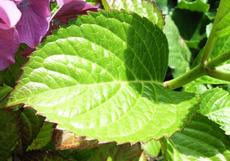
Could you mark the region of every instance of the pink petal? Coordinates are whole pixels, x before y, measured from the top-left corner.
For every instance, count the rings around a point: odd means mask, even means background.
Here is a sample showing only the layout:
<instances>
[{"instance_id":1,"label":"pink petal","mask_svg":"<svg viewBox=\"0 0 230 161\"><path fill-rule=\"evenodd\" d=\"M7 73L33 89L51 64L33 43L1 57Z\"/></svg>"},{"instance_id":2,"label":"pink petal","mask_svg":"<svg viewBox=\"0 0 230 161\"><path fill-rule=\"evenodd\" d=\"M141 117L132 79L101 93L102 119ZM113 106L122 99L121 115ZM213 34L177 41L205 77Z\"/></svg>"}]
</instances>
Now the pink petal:
<instances>
[{"instance_id":1,"label":"pink petal","mask_svg":"<svg viewBox=\"0 0 230 161\"><path fill-rule=\"evenodd\" d=\"M57 2L60 7L55 16L55 18L62 21L62 22L66 22L68 18L71 18L77 16L75 15L84 14L88 12L86 11L97 11L98 7L99 6L94 6L82 0L57 0Z\"/></svg>"},{"instance_id":2,"label":"pink petal","mask_svg":"<svg viewBox=\"0 0 230 161\"><path fill-rule=\"evenodd\" d=\"M14 2L7 0L0 0L0 20L1 18L0 24L0 28L3 29L8 29L15 26L21 17L21 13Z\"/></svg>"},{"instance_id":3,"label":"pink petal","mask_svg":"<svg viewBox=\"0 0 230 161\"><path fill-rule=\"evenodd\" d=\"M50 13L49 4L50 0L23 0L18 6L22 13L22 17L16 27L18 31L21 44L22 43L26 43L29 47L34 48L40 43L42 39L46 34L49 28L49 19L51 14Z\"/></svg>"},{"instance_id":4,"label":"pink petal","mask_svg":"<svg viewBox=\"0 0 230 161\"><path fill-rule=\"evenodd\" d=\"M6 69L9 65L14 63L14 58L17 50L19 46L19 42L18 35L17 31L13 28L12 28L8 30L0 30L0 70L2 70Z\"/></svg>"}]
</instances>

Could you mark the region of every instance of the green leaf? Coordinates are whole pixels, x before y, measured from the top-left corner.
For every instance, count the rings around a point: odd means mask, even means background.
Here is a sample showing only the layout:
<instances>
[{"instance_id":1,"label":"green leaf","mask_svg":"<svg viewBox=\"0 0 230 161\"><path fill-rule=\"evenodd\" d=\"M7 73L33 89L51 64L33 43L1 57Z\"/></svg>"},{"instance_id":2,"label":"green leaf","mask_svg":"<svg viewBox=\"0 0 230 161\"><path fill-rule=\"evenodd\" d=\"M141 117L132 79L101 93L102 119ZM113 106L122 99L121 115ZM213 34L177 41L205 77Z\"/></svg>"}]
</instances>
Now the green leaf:
<instances>
[{"instance_id":1,"label":"green leaf","mask_svg":"<svg viewBox=\"0 0 230 161\"><path fill-rule=\"evenodd\" d=\"M186 44L180 35L179 31L178 31L177 27L173 21L170 16L166 16L166 20L165 18L166 24L164 29L164 33L165 33L168 40L169 46L169 67L173 69L173 73L174 77L177 77L189 70L189 64L191 56L191 53L188 48Z\"/></svg>"},{"instance_id":2,"label":"green leaf","mask_svg":"<svg viewBox=\"0 0 230 161\"><path fill-rule=\"evenodd\" d=\"M77 160L82 161L138 161L140 156L141 156L142 151L140 145L138 144L133 145L125 144L117 146L116 144L107 144L100 146L91 150L91 154L89 158L87 159L82 159L80 158Z\"/></svg>"},{"instance_id":3,"label":"green leaf","mask_svg":"<svg viewBox=\"0 0 230 161\"><path fill-rule=\"evenodd\" d=\"M100 1L100 0L85 0L85 1L94 5L95 5L101 2Z\"/></svg>"},{"instance_id":4,"label":"green leaf","mask_svg":"<svg viewBox=\"0 0 230 161\"><path fill-rule=\"evenodd\" d=\"M51 142L52 144L52 139L55 126L53 123L45 122L44 123L39 132L37 135L37 136L33 141L31 145L26 149L29 150L37 150L46 148L46 146L48 146Z\"/></svg>"},{"instance_id":5,"label":"green leaf","mask_svg":"<svg viewBox=\"0 0 230 161\"><path fill-rule=\"evenodd\" d=\"M206 34L208 38L210 36L213 25L213 23L209 23L206 27Z\"/></svg>"},{"instance_id":6,"label":"green leaf","mask_svg":"<svg viewBox=\"0 0 230 161\"><path fill-rule=\"evenodd\" d=\"M162 10L163 14L168 14L169 11L168 2L169 4L168 0L155 0L155 1L157 5L157 7L158 5L161 10Z\"/></svg>"},{"instance_id":7,"label":"green leaf","mask_svg":"<svg viewBox=\"0 0 230 161\"><path fill-rule=\"evenodd\" d=\"M10 156L15 148L18 142L19 138L19 130L18 126L19 118L19 113L17 112L13 112L0 109L0 147L0 160L3 161L7 160Z\"/></svg>"},{"instance_id":8,"label":"green leaf","mask_svg":"<svg viewBox=\"0 0 230 161\"><path fill-rule=\"evenodd\" d=\"M193 81L187 84L183 87L185 92L196 93L197 94L201 94L207 91L208 89L209 88L205 85L200 83L195 80L196 81Z\"/></svg>"},{"instance_id":9,"label":"green leaf","mask_svg":"<svg viewBox=\"0 0 230 161\"><path fill-rule=\"evenodd\" d=\"M206 116L211 120L214 122L215 122L220 125L220 127L224 130L227 135L230 135L230 96L228 92L224 90L219 88L215 88L206 92L202 95L202 98L200 106L200 113Z\"/></svg>"},{"instance_id":10,"label":"green leaf","mask_svg":"<svg viewBox=\"0 0 230 161\"><path fill-rule=\"evenodd\" d=\"M42 126L44 121L44 117L38 116L36 114L35 110L29 108L25 108L21 114L21 133L22 144L25 151L29 145L33 142L33 139L35 139L40 130Z\"/></svg>"},{"instance_id":11,"label":"green leaf","mask_svg":"<svg viewBox=\"0 0 230 161\"><path fill-rule=\"evenodd\" d=\"M207 0L192 0L194 1L188 0L178 0L178 4L177 7L181 9L184 9L192 11L203 12L205 13L206 12L209 10L209 3L208 5Z\"/></svg>"},{"instance_id":12,"label":"green leaf","mask_svg":"<svg viewBox=\"0 0 230 161\"><path fill-rule=\"evenodd\" d=\"M230 29L229 25L230 21L230 16L228 15L230 15L229 11L230 7L230 1L226 0L221 0L219 5L217 14L215 18L214 27L213 25L214 30L212 31L219 32L223 32L224 30L227 31L227 29Z\"/></svg>"},{"instance_id":13,"label":"green leaf","mask_svg":"<svg viewBox=\"0 0 230 161\"><path fill-rule=\"evenodd\" d=\"M10 86L4 85L2 86L0 86L0 101L10 93L12 89Z\"/></svg>"},{"instance_id":14,"label":"green leaf","mask_svg":"<svg viewBox=\"0 0 230 161\"><path fill-rule=\"evenodd\" d=\"M160 152L161 148L161 146L160 142L155 140L151 140L151 141L142 144L142 148L146 154L147 154L151 157L153 158L158 156Z\"/></svg>"},{"instance_id":15,"label":"green leaf","mask_svg":"<svg viewBox=\"0 0 230 161\"><path fill-rule=\"evenodd\" d=\"M155 24L156 24L161 28L163 28L164 24L164 20L163 16L161 12L153 1L149 0L102 0L102 4L103 4L105 8L110 9L115 9L119 10L123 9L125 10L134 12L142 16L147 18Z\"/></svg>"},{"instance_id":16,"label":"green leaf","mask_svg":"<svg viewBox=\"0 0 230 161\"><path fill-rule=\"evenodd\" d=\"M28 158L33 158L37 160L42 160L44 157L52 159L55 156L60 158L64 161L68 160L73 161L71 160L82 161L138 161L140 156L142 152L141 148L139 144L132 145L128 144L116 145L115 143L112 143L108 144L98 145L97 147L88 149L80 150L79 149L75 150L54 151L49 153L45 152L42 153L38 151L30 152L28 152L26 157L28 161L32 161Z\"/></svg>"},{"instance_id":17,"label":"green leaf","mask_svg":"<svg viewBox=\"0 0 230 161\"><path fill-rule=\"evenodd\" d=\"M129 14L125 12L112 11L114 12L108 12L92 13L91 15L79 17L75 25L62 29L54 36L47 40L47 44L42 47L33 54L30 60L24 68L24 73L18 84L9 99L8 105L11 106L23 103L33 107L41 114L47 117L48 120L59 124L59 127L73 132L79 136L86 136L103 141L131 142L144 141L154 138L158 139L164 136L169 136L181 127L193 108L197 101L192 94L180 92L176 92L162 88L162 82L164 79L167 68L168 51L166 38L160 29L145 18L142 18L136 14Z\"/></svg>"},{"instance_id":18,"label":"green leaf","mask_svg":"<svg viewBox=\"0 0 230 161\"><path fill-rule=\"evenodd\" d=\"M27 161L73 161L68 158L64 158L55 151L30 151L26 153L22 156L20 156L20 160Z\"/></svg>"},{"instance_id":19,"label":"green leaf","mask_svg":"<svg viewBox=\"0 0 230 161\"><path fill-rule=\"evenodd\" d=\"M18 54L17 54L15 59L15 63L13 64L7 69L3 71L0 71L0 85L6 84L7 85L13 87L16 83L16 81L21 74L21 66L26 62L26 58L21 55L23 51L22 49L19 49Z\"/></svg>"},{"instance_id":20,"label":"green leaf","mask_svg":"<svg viewBox=\"0 0 230 161\"><path fill-rule=\"evenodd\" d=\"M184 10L177 8L173 11L172 18L177 26L182 37L182 38L186 40L186 43L190 48L197 49L199 50L200 46L200 42L206 38L205 27L207 24L207 18L203 13L197 12L193 12L186 10Z\"/></svg>"},{"instance_id":21,"label":"green leaf","mask_svg":"<svg viewBox=\"0 0 230 161\"><path fill-rule=\"evenodd\" d=\"M230 60L227 61L220 65L216 67L217 70L221 72L222 72L230 77ZM226 82L222 84L230 84L230 81L224 81Z\"/></svg>"},{"instance_id":22,"label":"green leaf","mask_svg":"<svg viewBox=\"0 0 230 161\"><path fill-rule=\"evenodd\" d=\"M221 84L230 84L230 82L228 81L221 80L213 78L209 76L203 76L199 78L196 80L197 83L202 84L215 84L213 85L218 84L216 85Z\"/></svg>"},{"instance_id":23,"label":"green leaf","mask_svg":"<svg viewBox=\"0 0 230 161\"><path fill-rule=\"evenodd\" d=\"M230 11L229 13L230 7L230 1L228 0L221 0L220 3L217 14L215 18L215 20L213 24L212 30L206 45L205 48L204 54L206 59L207 59L209 55L211 59L216 58L216 57L221 55L230 50L230 46L229 48L230 42L230 37L229 39L230 31Z\"/></svg>"},{"instance_id":24,"label":"green leaf","mask_svg":"<svg viewBox=\"0 0 230 161\"><path fill-rule=\"evenodd\" d=\"M214 123L203 116L199 115L196 115L190 124L186 126L182 132L177 132L169 139L165 145L167 149L166 153L166 157L168 161L205 161L230 161L230 141L228 136L224 135L224 132Z\"/></svg>"}]
</instances>

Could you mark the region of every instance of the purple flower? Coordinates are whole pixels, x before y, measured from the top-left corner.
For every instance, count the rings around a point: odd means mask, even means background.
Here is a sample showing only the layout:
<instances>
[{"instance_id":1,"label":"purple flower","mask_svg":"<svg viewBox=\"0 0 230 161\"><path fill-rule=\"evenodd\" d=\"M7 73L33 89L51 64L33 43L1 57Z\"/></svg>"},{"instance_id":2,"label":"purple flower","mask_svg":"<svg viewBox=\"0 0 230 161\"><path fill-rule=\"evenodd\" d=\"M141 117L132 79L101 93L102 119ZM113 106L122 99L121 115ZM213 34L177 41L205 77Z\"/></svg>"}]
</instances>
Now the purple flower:
<instances>
[{"instance_id":1,"label":"purple flower","mask_svg":"<svg viewBox=\"0 0 230 161\"><path fill-rule=\"evenodd\" d=\"M38 45L47 32L49 28L49 19L51 15L50 13L49 4L50 0L0 0L0 70L7 68L10 64L14 63L14 57L17 50L20 44L21 43L26 43L29 47L34 48Z\"/></svg>"},{"instance_id":2,"label":"purple flower","mask_svg":"<svg viewBox=\"0 0 230 161\"><path fill-rule=\"evenodd\" d=\"M23 43L27 44L29 47L34 48L40 43L42 39L46 34L49 28L49 20L51 16L50 7L49 9L50 0L18 0L17 5L22 14L22 16L20 20L16 26L17 30L18 30L20 42Z\"/></svg>"},{"instance_id":3,"label":"purple flower","mask_svg":"<svg viewBox=\"0 0 230 161\"><path fill-rule=\"evenodd\" d=\"M14 2L7 0L1 0L0 3L0 70L2 70L6 68L10 64L14 63L14 57L17 49L19 45L19 38L18 33L15 27L21 17L21 13L20 12L16 6Z\"/></svg>"},{"instance_id":4,"label":"purple flower","mask_svg":"<svg viewBox=\"0 0 230 161\"><path fill-rule=\"evenodd\" d=\"M59 9L56 14L54 18L57 19L63 23L65 23L71 18L76 17L76 15L86 14L88 10L89 11L97 11L99 7L100 6L94 6L88 3L83 0L57 0L57 4L59 5Z\"/></svg>"},{"instance_id":5,"label":"purple flower","mask_svg":"<svg viewBox=\"0 0 230 161\"><path fill-rule=\"evenodd\" d=\"M47 34L49 30L50 21L52 20L50 8L50 0L0 0L0 70L6 69L10 64L14 63L14 59L16 52L18 48L21 43L25 43L31 49L35 48L42 40ZM58 11L52 16L56 19L61 22L66 21L70 18L74 17L77 15L85 13L89 10L96 11L98 8L98 6L93 6L89 4L82 0L57 0L59 7Z\"/></svg>"}]
</instances>

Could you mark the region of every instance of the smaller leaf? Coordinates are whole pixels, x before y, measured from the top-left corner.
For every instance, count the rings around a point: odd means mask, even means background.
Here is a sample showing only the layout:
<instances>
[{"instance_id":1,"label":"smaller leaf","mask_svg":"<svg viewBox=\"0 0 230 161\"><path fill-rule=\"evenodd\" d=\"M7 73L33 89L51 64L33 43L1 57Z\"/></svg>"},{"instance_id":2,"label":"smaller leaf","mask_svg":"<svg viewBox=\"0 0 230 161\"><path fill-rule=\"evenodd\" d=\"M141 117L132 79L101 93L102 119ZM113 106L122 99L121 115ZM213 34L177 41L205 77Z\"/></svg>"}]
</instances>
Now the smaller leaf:
<instances>
[{"instance_id":1,"label":"smaller leaf","mask_svg":"<svg viewBox=\"0 0 230 161\"><path fill-rule=\"evenodd\" d=\"M189 83L184 86L184 91L188 92L193 93L201 94L207 91L208 89L206 86L206 85L198 83L195 79L195 81L193 81Z\"/></svg>"},{"instance_id":2,"label":"smaller leaf","mask_svg":"<svg viewBox=\"0 0 230 161\"><path fill-rule=\"evenodd\" d=\"M228 0L221 0L218 9L218 11L215 18L209 38L205 46L204 53L203 61L210 59L214 59L224 54L230 50L229 45L230 47L230 11L229 13L230 7L230 1Z\"/></svg>"},{"instance_id":3,"label":"smaller leaf","mask_svg":"<svg viewBox=\"0 0 230 161\"><path fill-rule=\"evenodd\" d=\"M165 155L168 161L221 161L230 161L230 140L218 126L218 125L201 115L196 114L190 124L185 127L183 131L175 133L169 140L163 142L163 144L167 149Z\"/></svg>"},{"instance_id":4,"label":"smaller leaf","mask_svg":"<svg viewBox=\"0 0 230 161\"><path fill-rule=\"evenodd\" d=\"M9 94L12 89L10 86L4 85L1 87L0 85L0 101L6 96Z\"/></svg>"},{"instance_id":5,"label":"smaller leaf","mask_svg":"<svg viewBox=\"0 0 230 161\"><path fill-rule=\"evenodd\" d=\"M33 141L31 145L26 149L29 150L36 150L43 149L50 144L52 145L53 134L55 127L56 126L52 123L46 122L45 121L39 132L37 136Z\"/></svg>"},{"instance_id":6,"label":"smaller leaf","mask_svg":"<svg viewBox=\"0 0 230 161\"><path fill-rule=\"evenodd\" d=\"M18 112L7 111L5 110L0 109L0 160L3 161L7 160L10 156L12 152L15 148L18 142L19 138L19 127L18 129L19 116L20 116Z\"/></svg>"},{"instance_id":7,"label":"smaller leaf","mask_svg":"<svg viewBox=\"0 0 230 161\"><path fill-rule=\"evenodd\" d=\"M207 12L209 9L209 3L208 5L207 0L192 0L194 1L188 0L178 0L178 5L177 7L181 9L186 9L192 11L203 12Z\"/></svg>"},{"instance_id":8,"label":"smaller leaf","mask_svg":"<svg viewBox=\"0 0 230 161\"><path fill-rule=\"evenodd\" d=\"M230 77L230 60L227 61L220 65L216 67L217 70L222 72L226 74L227 76L227 73ZM227 82L223 84L230 84L230 81L224 81Z\"/></svg>"},{"instance_id":9,"label":"smaller leaf","mask_svg":"<svg viewBox=\"0 0 230 161\"><path fill-rule=\"evenodd\" d=\"M36 138L36 137L40 130L42 126L44 121L44 117L43 117L36 115L36 114L35 110L27 108L26 109L25 108L21 114L21 134L22 142L24 150L26 150L27 146L31 144L34 138Z\"/></svg>"},{"instance_id":10,"label":"smaller leaf","mask_svg":"<svg viewBox=\"0 0 230 161\"><path fill-rule=\"evenodd\" d=\"M219 79L213 78L209 76L203 76L199 78L196 80L197 83L202 84L211 84L215 85L216 83L216 85L221 84L230 84L230 82L228 81L221 80Z\"/></svg>"},{"instance_id":11,"label":"smaller leaf","mask_svg":"<svg viewBox=\"0 0 230 161\"><path fill-rule=\"evenodd\" d=\"M158 5L161 10L162 10L163 14L168 14L169 10L168 2L169 4L168 0L155 0L157 5L157 7Z\"/></svg>"},{"instance_id":12,"label":"smaller leaf","mask_svg":"<svg viewBox=\"0 0 230 161\"><path fill-rule=\"evenodd\" d=\"M213 23L211 23L207 25L206 28L206 34L208 38L210 36L213 25Z\"/></svg>"},{"instance_id":13,"label":"smaller leaf","mask_svg":"<svg viewBox=\"0 0 230 161\"><path fill-rule=\"evenodd\" d=\"M200 113L207 117L211 120L216 123L224 130L227 135L230 135L230 96L228 92L223 90L219 88L215 88L206 92L202 95L202 98L200 106Z\"/></svg>"},{"instance_id":14,"label":"smaller leaf","mask_svg":"<svg viewBox=\"0 0 230 161\"><path fill-rule=\"evenodd\" d=\"M166 35L169 45L169 67L173 69L174 70L173 73L174 77L177 77L182 74L189 70L189 64L191 56L191 53L189 49L184 41L180 35L180 34L177 27L173 21L170 16L166 16L166 22L164 30L164 32Z\"/></svg>"},{"instance_id":15,"label":"smaller leaf","mask_svg":"<svg viewBox=\"0 0 230 161\"><path fill-rule=\"evenodd\" d=\"M173 11L172 18L177 26L181 35L186 42L187 46L194 49L199 49L200 42L206 38L205 29L207 18L208 17L203 16L203 13L197 12L193 12L186 10L177 8Z\"/></svg>"},{"instance_id":16,"label":"smaller leaf","mask_svg":"<svg viewBox=\"0 0 230 161\"><path fill-rule=\"evenodd\" d=\"M154 158L155 156L156 158L159 154L161 149L161 145L159 141L153 140L150 141L146 143L143 143L142 145L142 149L143 149L145 153Z\"/></svg>"},{"instance_id":17,"label":"smaller leaf","mask_svg":"<svg viewBox=\"0 0 230 161\"><path fill-rule=\"evenodd\" d=\"M94 5L95 5L101 2L100 1L100 0L85 0L85 1Z\"/></svg>"},{"instance_id":18,"label":"smaller leaf","mask_svg":"<svg viewBox=\"0 0 230 161\"><path fill-rule=\"evenodd\" d=\"M89 158L87 160L79 158L79 161L138 161L140 156L141 156L142 151L140 146L141 145L137 144L131 146L130 144L125 144L117 146L115 143L110 143L112 144L108 144L102 145L91 150L91 154Z\"/></svg>"},{"instance_id":19,"label":"smaller leaf","mask_svg":"<svg viewBox=\"0 0 230 161\"><path fill-rule=\"evenodd\" d=\"M16 82L16 81L19 77L21 73L21 68L24 63L25 65L26 59L26 58L21 55L20 55L22 51L19 51L19 53L17 56L16 54L15 63L13 64L7 69L3 71L0 71L0 85L5 84L12 87L15 86Z\"/></svg>"},{"instance_id":20,"label":"smaller leaf","mask_svg":"<svg viewBox=\"0 0 230 161\"><path fill-rule=\"evenodd\" d=\"M117 145L114 143L108 143L110 144L105 144L99 145L93 148L84 149L78 150L80 149L70 150L66 150L56 151L56 154L67 160L86 161L138 161L142 153L142 151L140 145L141 144L136 144L132 145L128 144Z\"/></svg>"},{"instance_id":21,"label":"smaller leaf","mask_svg":"<svg viewBox=\"0 0 230 161\"><path fill-rule=\"evenodd\" d=\"M46 152L48 151L31 151L26 153L20 158L20 159L24 161L73 161L65 158L64 158L56 152L54 151L49 152L51 151Z\"/></svg>"}]
</instances>

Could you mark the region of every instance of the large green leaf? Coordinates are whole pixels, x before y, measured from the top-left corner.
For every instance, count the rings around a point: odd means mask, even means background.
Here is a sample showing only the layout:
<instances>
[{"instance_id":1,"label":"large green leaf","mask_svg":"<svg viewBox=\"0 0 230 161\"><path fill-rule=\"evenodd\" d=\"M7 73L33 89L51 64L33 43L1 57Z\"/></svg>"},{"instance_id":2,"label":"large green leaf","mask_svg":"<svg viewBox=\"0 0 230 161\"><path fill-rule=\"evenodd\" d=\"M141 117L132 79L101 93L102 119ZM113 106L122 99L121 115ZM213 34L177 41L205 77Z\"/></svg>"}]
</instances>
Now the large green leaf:
<instances>
[{"instance_id":1,"label":"large green leaf","mask_svg":"<svg viewBox=\"0 0 230 161\"><path fill-rule=\"evenodd\" d=\"M208 5L207 0L192 0L194 1L188 0L178 0L178 8L182 9L186 9L191 11L206 12L209 10L209 3Z\"/></svg>"},{"instance_id":2,"label":"large green leaf","mask_svg":"<svg viewBox=\"0 0 230 161\"><path fill-rule=\"evenodd\" d=\"M161 84L164 79L167 68L168 51L166 38L160 29L145 18L142 18L136 14L129 14L125 12L112 11L114 12L108 12L92 13L91 15L79 17L75 25L60 30L56 35L47 40L47 44L42 47L32 55L29 62L24 68L24 74L9 99L8 106L10 106L22 103L33 107L41 114L47 117L48 120L58 123L60 128L72 131L79 136L86 136L105 141L129 142L144 141L154 138L158 139L164 136L169 136L181 127L195 104L197 99L192 95L187 93L171 91L163 88Z\"/></svg>"},{"instance_id":3,"label":"large green leaf","mask_svg":"<svg viewBox=\"0 0 230 161\"><path fill-rule=\"evenodd\" d=\"M10 156L15 148L18 142L19 138L19 130L18 126L19 122L19 116L20 116L18 112L13 112L0 109L0 160L3 161L7 160Z\"/></svg>"},{"instance_id":4,"label":"large green leaf","mask_svg":"<svg viewBox=\"0 0 230 161\"><path fill-rule=\"evenodd\" d=\"M163 28L164 24L164 20L163 16L161 12L156 5L152 0L102 0L102 4L103 4L105 8L112 9L118 9L118 10L122 9L135 12L141 16L148 18L151 21L155 24L156 24L161 28Z\"/></svg>"},{"instance_id":5,"label":"large green leaf","mask_svg":"<svg viewBox=\"0 0 230 161\"><path fill-rule=\"evenodd\" d=\"M167 148L166 155L167 160L172 161L230 161L230 141L228 136L224 135L224 132L214 123L203 116L198 115L193 118L191 123L187 126L186 126L182 132L178 132L173 135L167 142L164 146Z\"/></svg>"},{"instance_id":6,"label":"large green leaf","mask_svg":"<svg viewBox=\"0 0 230 161\"><path fill-rule=\"evenodd\" d=\"M191 54L186 44L180 35L179 31L178 31L177 27L173 21L170 16L166 16L166 24L164 29L164 33L165 33L168 40L169 46L169 67L170 67L174 70L173 73L174 77L177 77L182 74L189 70L189 65Z\"/></svg>"},{"instance_id":7,"label":"large green leaf","mask_svg":"<svg viewBox=\"0 0 230 161\"><path fill-rule=\"evenodd\" d=\"M228 92L223 90L224 89L216 88L205 92L202 96L202 100L200 106L200 112L211 120L215 122L220 125L221 128L225 131L227 135L230 135L230 96Z\"/></svg>"}]
</instances>

